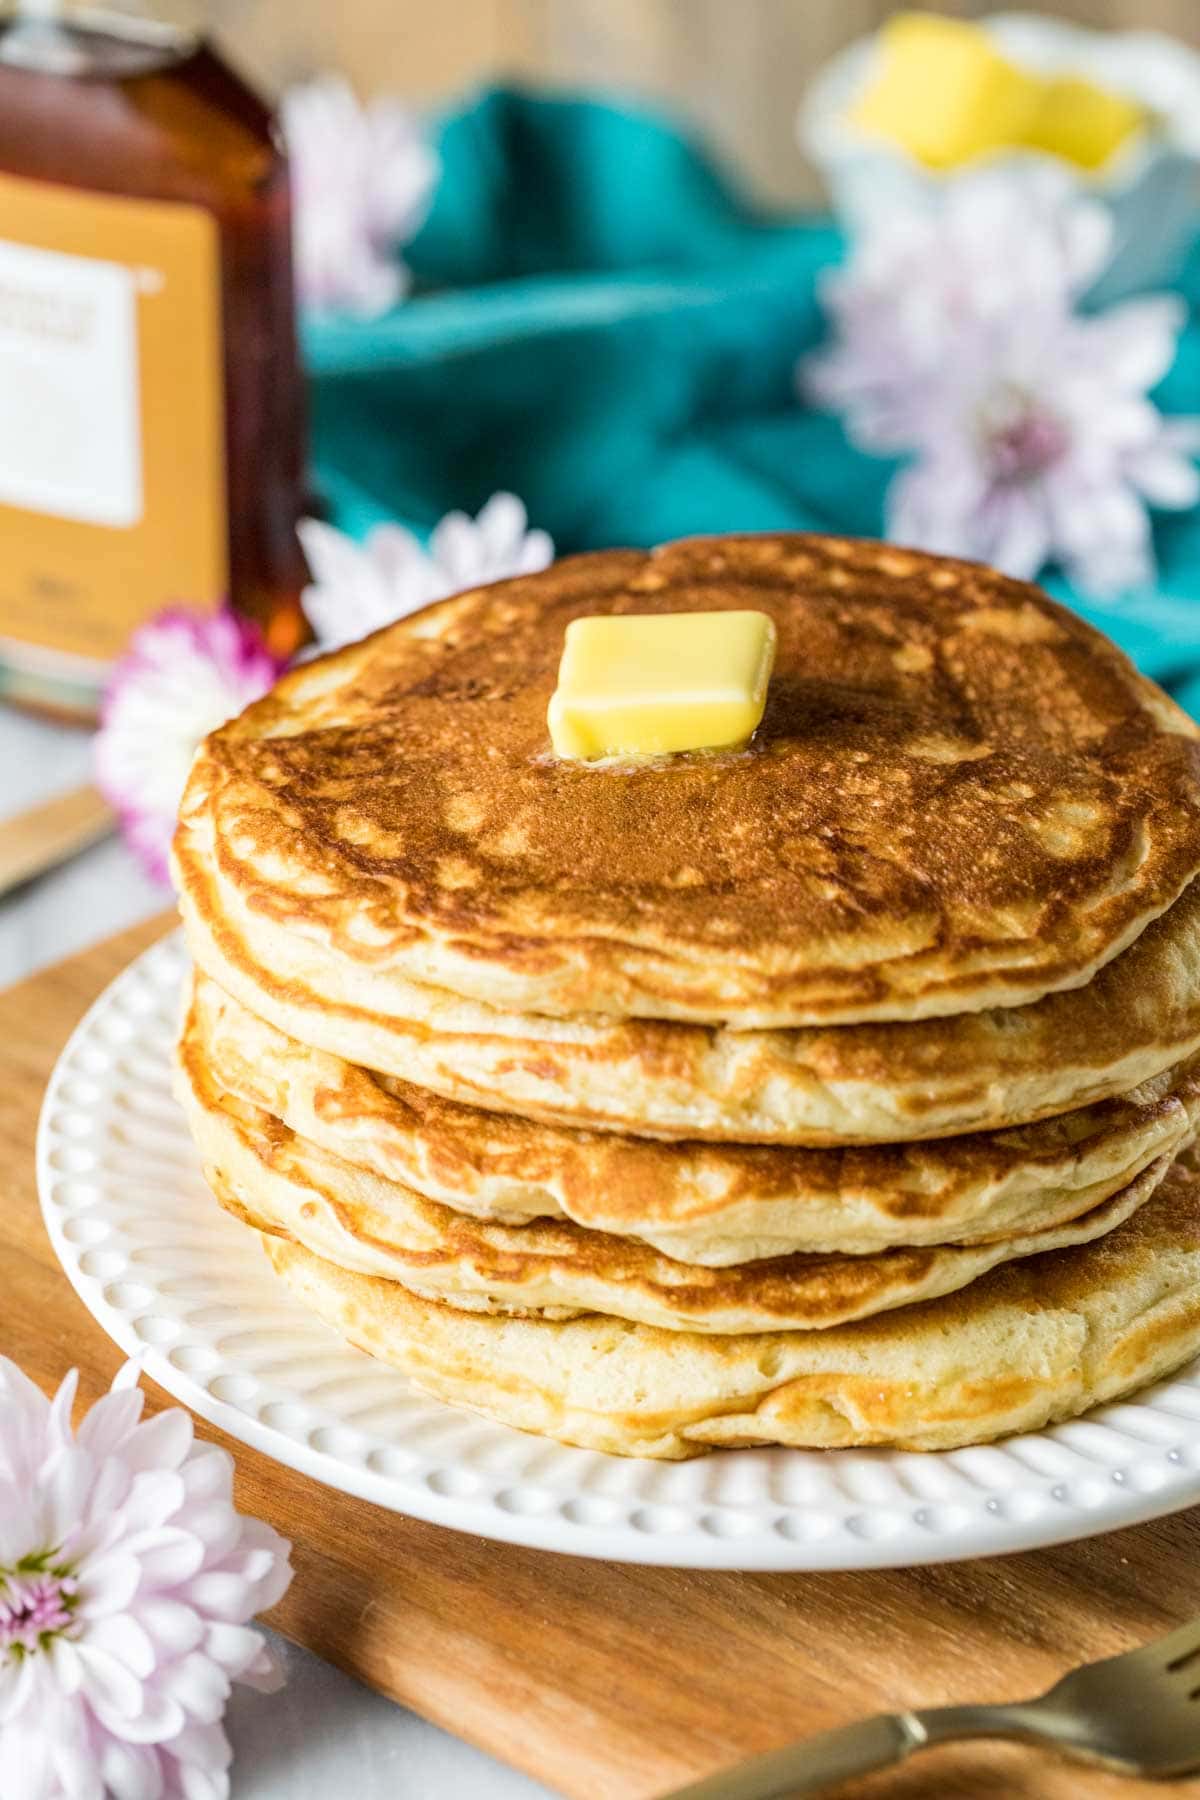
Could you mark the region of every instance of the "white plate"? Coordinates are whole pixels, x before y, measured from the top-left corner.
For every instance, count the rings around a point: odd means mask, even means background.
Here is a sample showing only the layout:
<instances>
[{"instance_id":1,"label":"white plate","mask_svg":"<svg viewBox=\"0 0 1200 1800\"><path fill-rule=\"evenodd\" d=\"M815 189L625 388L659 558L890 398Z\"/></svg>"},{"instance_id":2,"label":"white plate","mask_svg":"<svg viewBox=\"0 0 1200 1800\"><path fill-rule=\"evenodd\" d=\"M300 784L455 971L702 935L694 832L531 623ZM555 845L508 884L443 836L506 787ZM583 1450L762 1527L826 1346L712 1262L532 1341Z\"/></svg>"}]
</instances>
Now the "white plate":
<instances>
[{"instance_id":1,"label":"white plate","mask_svg":"<svg viewBox=\"0 0 1200 1800\"><path fill-rule=\"evenodd\" d=\"M420 1397L399 1375L339 1341L279 1284L245 1228L222 1213L203 1183L189 1137L170 1091L170 1054L186 961L180 941L170 938L138 958L104 993L69 1040L48 1086L39 1132L38 1173L45 1221L57 1254L83 1303L124 1350L144 1356L146 1372L196 1412L233 1436L334 1488L443 1525L549 1550L627 1561L694 1567L793 1570L877 1567L965 1558L1070 1540L1166 1513L1200 1500L1200 1362L1128 1403L1101 1408L1083 1420L995 1445L946 1453L738 1451L675 1464L626 1459L560 1446Z\"/></svg>"}]
</instances>

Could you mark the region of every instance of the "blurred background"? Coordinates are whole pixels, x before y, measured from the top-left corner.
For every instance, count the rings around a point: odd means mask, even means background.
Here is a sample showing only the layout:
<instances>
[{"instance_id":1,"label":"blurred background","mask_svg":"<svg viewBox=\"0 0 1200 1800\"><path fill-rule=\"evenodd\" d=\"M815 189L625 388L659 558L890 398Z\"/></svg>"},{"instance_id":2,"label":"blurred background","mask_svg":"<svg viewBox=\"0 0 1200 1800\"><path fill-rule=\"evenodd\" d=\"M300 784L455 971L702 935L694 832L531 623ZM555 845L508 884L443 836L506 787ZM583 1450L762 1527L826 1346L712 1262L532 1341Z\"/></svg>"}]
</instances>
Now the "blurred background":
<instances>
[{"instance_id":1,"label":"blurred background","mask_svg":"<svg viewBox=\"0 0 1200 1800\"><path fill-rule=\"evenodd\" d=\"M325 68L342 68L364 94L392 90L423 104L441 105L467 86L500 80L596 87L662 103L708 135L760 197L785 204L813 202L821 192L819 177L796 146L794 123L798 93L829 57L904 8L888 0L402 0L217 0L211 10L220 38L238 62L272 92ZM1060 0L1056 5L1023 5L1021 9L1104 29L1158 30L1200 47L1200 7L1195 0ZM977 19L996 9L981 3L936 4L926 10Z\"/></svg>"},{"instance_id":2,"label":"blurred background","mask_svg":"<svg viewBox=\"0 0 1200 1800\"><path fill-rule=\"evenodd\" d=\"M177 802L195 745L299 657L334 648L442 596L592 549L725 531L817 531L886 538L1032 578L1102 628L1200 717L1200 0L1066 0L997 11L983 4L860 0L0 0L0 701L0 978L162 900Z\"/></svg>"}]
</instances>

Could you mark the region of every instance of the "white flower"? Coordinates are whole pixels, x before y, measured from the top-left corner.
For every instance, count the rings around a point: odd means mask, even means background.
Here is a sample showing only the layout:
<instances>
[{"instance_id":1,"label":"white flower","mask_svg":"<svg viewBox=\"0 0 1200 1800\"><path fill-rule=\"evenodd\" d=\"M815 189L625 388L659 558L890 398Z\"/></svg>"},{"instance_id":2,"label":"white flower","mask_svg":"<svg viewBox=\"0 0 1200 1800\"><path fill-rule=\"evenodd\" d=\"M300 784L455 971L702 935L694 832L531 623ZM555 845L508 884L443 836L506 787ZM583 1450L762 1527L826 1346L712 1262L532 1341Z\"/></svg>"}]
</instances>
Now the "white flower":
<instances>
[{"instance_id":1,"label":"white flower","mask_svg":"<svg viewBox=\"0 0 1200 1800\"><path fill-rule=\"evenodd\" d=\"M320 652L335 649L439 599L472 587L545 568L554 558L554 545L546 531L527 529L527 513L521 501L509 493L493 495L474 520L462 512L450 512L437 524L426 547L410 532L395 524L379 524L361 544L326 524L313 520L302 521L299 532L314 580L301 597Z\"/></svg>"},{"instance_id":2,"label":"white flower","mask_svg":"<svg viewBox=\"0 0 1200 1800\"><path fill-rule=\"evenodd\" d=\"M267 650L256 625L226 609L210 614L180 606L168 607L138 629L108 678L94 749L94 772L97 785L118 814L126 840L153 879L166 882L168 853L188 771L200 740L267 690L285 665Z\"/></svg>"},{"instance_id":3,"label":"white flower","mask_svg":"<svg viewBox=\"0 0 1200 1800\"><path fill-rule=\"evenodd\" d=\"M233 1681L270 1690L279 1678L264 1639L246 1623L281 1597L290 1582L289 1547L269 1526L238 1514L231 1501L232 1459L221 1449L194 1441L190 1416L176 1408L140 1423L143 1399L130 1364L73 1433L70 1418L78 1377L68 1374L51 1403L9 1360L0 1357L0 1800L225 1800L231 1750L221 1722Z\"/></svg>"},{"instance_id":4,"label":"white flower","mask_svg":"<svg viewBox=\"0 0 1200 1800\"><path fill-rule=\"evenodd\" d=\"M439 170L438 159L411 110L392 98L379 98L362 107L344 78L327 76L289 90L280 109L291 167L297 289L302 301L318 309L343 310L361 316L375 316L391 308L409 289L409 273L397 251L415 235L427 212Z\"/></svg>"},{"instance_id":5,"label":"white flower","mask_svg":"<svg viewBox=\"0 0 1200 1800\"><path fill-rule=\"evenodd\" d=\"M1028 578L1053 560L1085 591L1110 594L1153 577L1153 551L1147 506L1186 508L1200 499L1200 478L1187 453L1200 445L1196 420L1163 417L1146 396L1173 361L1184 308L1173 296L1151 297L1088 316L1077 305L1106 263L1112 234L1109 215L1055 171L1039 168L1022 175L982 170L950 182L944 207L906 211L869 231L846 267L829 277L823 294L837 334L832 348L806 361L798 372L805 393L844 414L848 435L861 447L881 454L916 453L888 489L887 535L938 552L976 557Z\"/></svg>"}]
</instances>

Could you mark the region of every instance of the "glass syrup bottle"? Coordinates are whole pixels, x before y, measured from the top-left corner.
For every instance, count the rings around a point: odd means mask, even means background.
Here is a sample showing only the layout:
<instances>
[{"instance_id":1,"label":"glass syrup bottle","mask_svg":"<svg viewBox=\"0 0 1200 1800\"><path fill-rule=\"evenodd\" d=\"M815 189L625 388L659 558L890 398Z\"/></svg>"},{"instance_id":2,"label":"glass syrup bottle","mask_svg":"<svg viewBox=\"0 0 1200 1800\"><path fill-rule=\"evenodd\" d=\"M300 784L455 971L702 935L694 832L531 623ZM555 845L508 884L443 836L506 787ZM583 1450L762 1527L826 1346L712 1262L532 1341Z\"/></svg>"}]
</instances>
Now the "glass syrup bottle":
<instances>
[{"instance_id":1,"label":"glass syrup bottle","mask_svg":"<svg viewBox=\"0 0 1200 1800\"><path fill-rule=\"evenodd\" d=\"M0 0L0 694L85 717L93 711L105 672L137 624L170 602L214 608L226 600L259 623L272 650L286 656L305 636L298 594L305 575L294 528L304 500L303 404L294 320L287 165L270 111L199 35L166 6L70 4L70 0Z\"/></svg>"}]
</instances>

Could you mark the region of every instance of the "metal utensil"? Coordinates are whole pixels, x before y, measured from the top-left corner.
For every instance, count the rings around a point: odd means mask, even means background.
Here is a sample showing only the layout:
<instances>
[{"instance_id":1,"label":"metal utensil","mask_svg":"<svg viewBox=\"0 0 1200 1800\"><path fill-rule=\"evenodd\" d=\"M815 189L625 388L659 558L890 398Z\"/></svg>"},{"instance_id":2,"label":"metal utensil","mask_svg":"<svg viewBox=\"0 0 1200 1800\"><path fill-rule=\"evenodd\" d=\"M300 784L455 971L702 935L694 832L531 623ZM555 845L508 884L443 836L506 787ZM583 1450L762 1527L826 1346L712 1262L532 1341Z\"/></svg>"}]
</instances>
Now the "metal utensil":
<instances>
[{"instance_id":1,"label":"metal utensil","mask_svg":"<svg viewBox=\"0 0 1200 1800\"><path fill-rule=\"evenodd\" d=\"M1158 1779L1186 1775L1200 1768L1200 1623L1198 1619L1149 1646L1073 1670L1038 1699L1013 1704L952 1706L875 1716L756 1758L663 1796L661 1800L784 1800L785 1796L811 1796L855 1777L888 1767L927 1747L976 1737L1013 1739L1053 1748L1063 1755L1128 1774Z\"/></svg>"}]
</instances>

